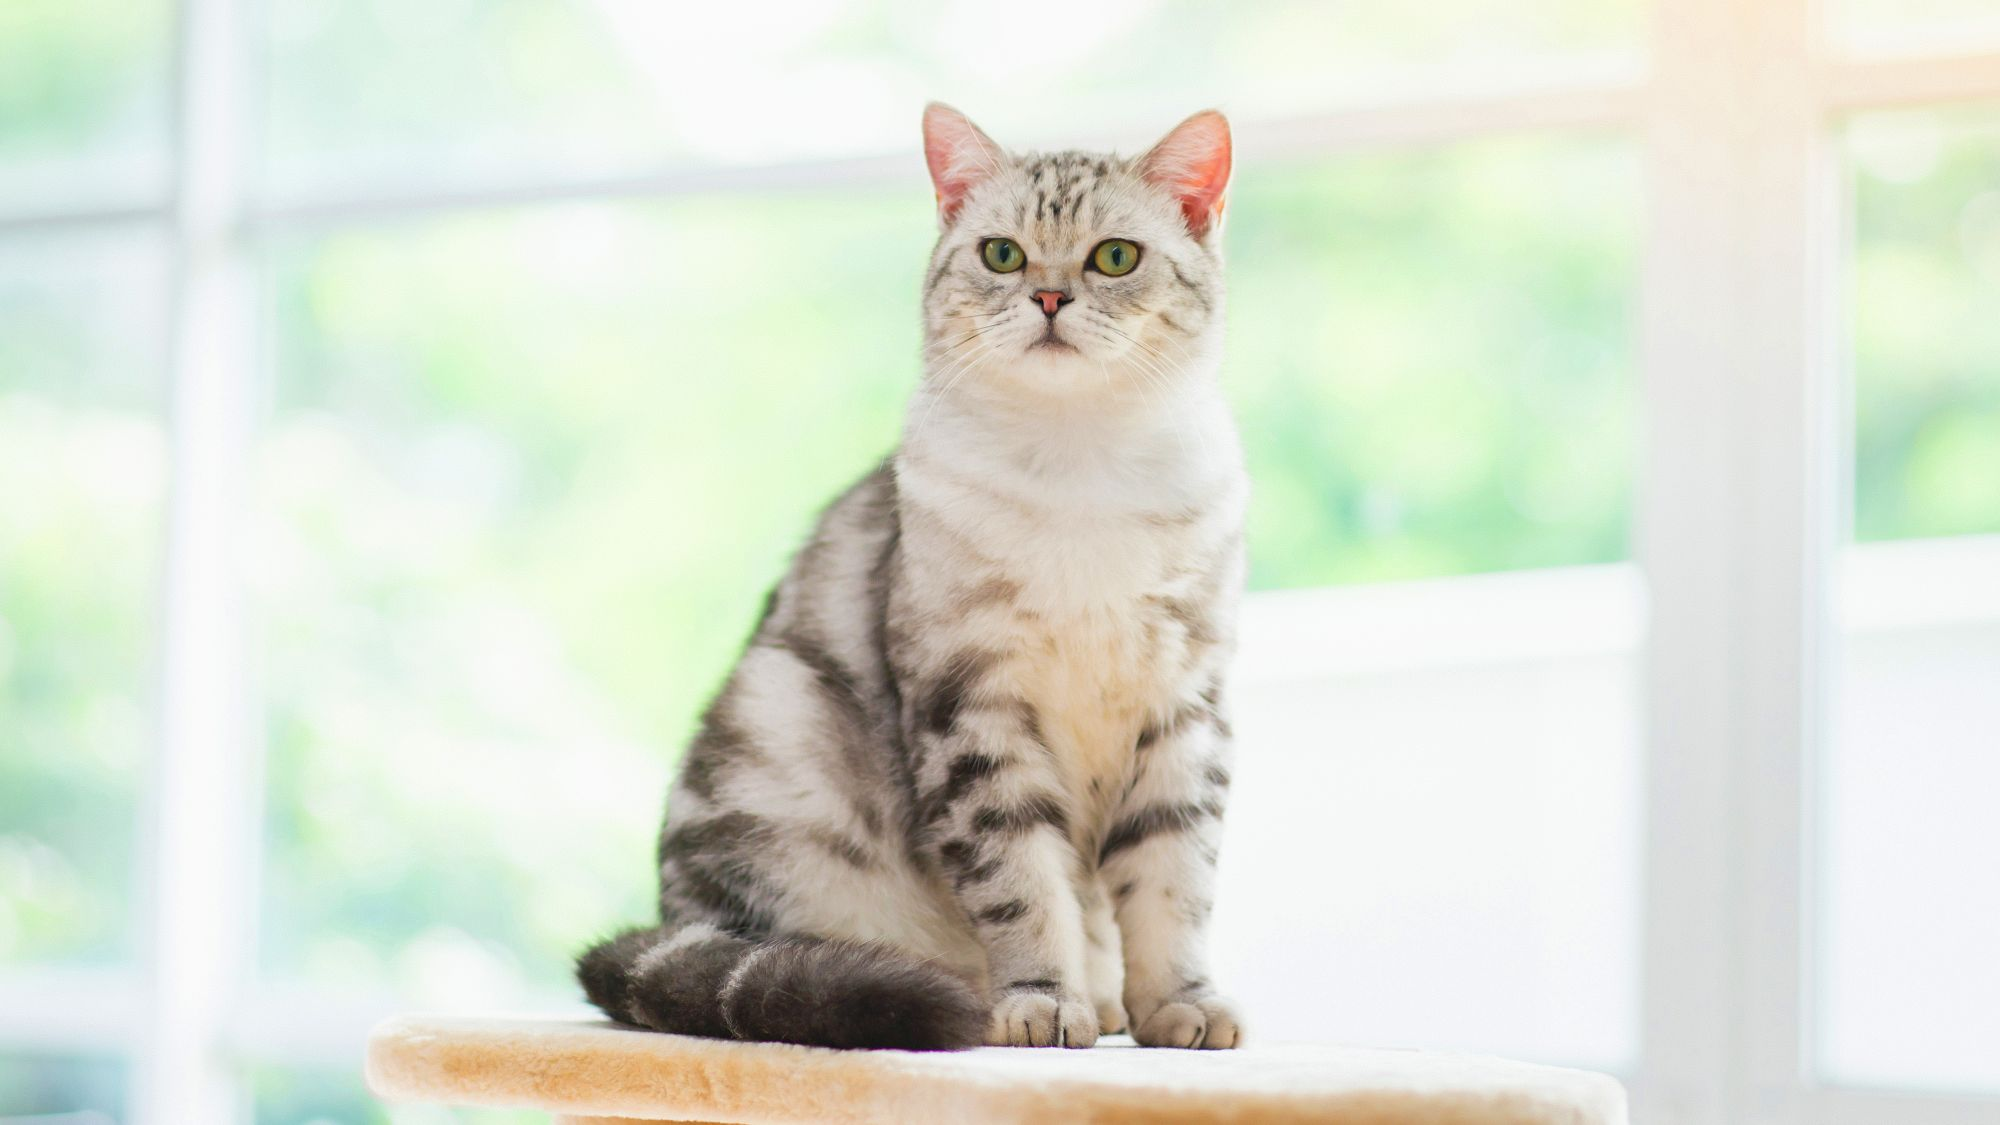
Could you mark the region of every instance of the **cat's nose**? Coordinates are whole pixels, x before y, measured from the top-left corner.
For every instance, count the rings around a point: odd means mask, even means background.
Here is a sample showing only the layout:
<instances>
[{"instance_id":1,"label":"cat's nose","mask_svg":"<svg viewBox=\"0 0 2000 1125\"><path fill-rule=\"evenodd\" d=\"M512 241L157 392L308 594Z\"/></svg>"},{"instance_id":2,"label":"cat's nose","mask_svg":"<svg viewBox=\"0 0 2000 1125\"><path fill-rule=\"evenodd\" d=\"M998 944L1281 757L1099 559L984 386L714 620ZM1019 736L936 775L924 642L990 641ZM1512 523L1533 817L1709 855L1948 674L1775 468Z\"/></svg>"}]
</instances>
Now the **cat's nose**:
<instances>
[{"instance_id":1,"label":"cat's nose","mask_svg":"<svg viewBox=\"0 0 2000 1125\"><path fill-rule=\"evenodd\" d=\"M1062 305L1069 303L1073 298L1065 292L1053 290L1036 290L1033 295L1032 300L1039 302L1045 315L1053 319Z\"/></svg>"}]
</instances>

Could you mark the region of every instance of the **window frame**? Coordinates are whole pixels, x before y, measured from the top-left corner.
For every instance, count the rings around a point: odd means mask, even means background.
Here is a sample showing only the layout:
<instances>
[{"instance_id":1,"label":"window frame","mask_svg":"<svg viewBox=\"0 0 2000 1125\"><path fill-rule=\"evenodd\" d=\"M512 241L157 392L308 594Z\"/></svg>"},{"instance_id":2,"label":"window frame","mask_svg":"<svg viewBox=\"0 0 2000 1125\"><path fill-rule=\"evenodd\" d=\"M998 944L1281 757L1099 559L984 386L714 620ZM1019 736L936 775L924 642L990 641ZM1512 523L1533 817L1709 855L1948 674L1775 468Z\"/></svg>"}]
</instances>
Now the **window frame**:
<instances>
[{"instance_id":1,"label":"window frame","mask_svg":"<svg viewBox=\"0 0 2000 1125\"><path fill-rule=\"evenodd\" d=\"M1634 137L1644 150L1646 209L1640 278L1641 447L1634 536L1650 599L1643 649L1645 807L1640 1058L1629 1081L1644 1119L1697 1125L1867 1121L2000 1123L2000 1099L1849 1089L1820 1082L1811 1059L1815 802L1836 552L1845 541L1848 392L1834 299L1848 229L1832 145L1836 121L1857 110L2000 98L2000 49L1949 55L1865 57L1839 51L1817 0L1661 0L1652 16L1646 72L1238 123L1246 160L1386 150L1529 132L1603 128ZM142 959L135 968L0 972L0 1042L120 1053L135 1061L131 1118L143 1124L234 1119L246 1099L245 1060L350 1064L368 1004L357 998L275 991L254 978L262 811L253 650L238 563L250 435L259 395L258 254L273 235L434 211L781 187L904 183L914 166L904 156L811 161L752 168L674 168L618 179L495 183L486 191L333 196L270 205L256 200L250 168L261 27L252 0L181 0L174 47L173 195L157 205L0 216L0 236L139 221L172 232L171 424L173 443L160 656L160 734L142 822Z\"/></svg>"}]
</instances>

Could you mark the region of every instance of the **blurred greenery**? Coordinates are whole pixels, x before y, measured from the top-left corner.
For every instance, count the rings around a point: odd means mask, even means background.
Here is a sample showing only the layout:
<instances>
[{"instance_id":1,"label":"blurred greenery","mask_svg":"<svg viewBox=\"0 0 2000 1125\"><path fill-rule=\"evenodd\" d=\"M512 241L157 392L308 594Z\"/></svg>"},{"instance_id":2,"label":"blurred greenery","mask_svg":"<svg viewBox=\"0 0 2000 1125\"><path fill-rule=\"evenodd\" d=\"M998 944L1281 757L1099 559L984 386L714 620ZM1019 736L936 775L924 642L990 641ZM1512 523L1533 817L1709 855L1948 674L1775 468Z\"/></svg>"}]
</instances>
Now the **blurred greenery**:
<instances>
[{"instance_id":1,"label":"blurred greenery","mask_svg":"<svg viewBox=\"0 0 2000 1125\"><path fill-rule=\"evenodd\" d=\"M1610 561L1624 556L1633 455L1631 332L1639 203L1634 155L1624 142L1533 137L1491 141L1407 154L1341 159L1304 167L1248 166L1240 173L1229 211L1231 319L1226 377L1236 401L1255 487L1250 530L1253 589L1420 577L1488 570Z\"/></svg>"},{"instance_id":2,"label":"blurred greenery","mask_svg":"<svg viewBox=\"0 0 2000 1125\"><path fill-rule=\"evenodd\" d=\"M0 212L82 202L86 199L123 203L154 202L165 187L169 0L8 0L0 5Z\"/></svg>"},{"instance_id":3,"label":"blurred greenery","mask_svg":"<svg viewBox=\"0 0 2000 1125\"><path fill-rule=\"evenodd\" d=\"M1856 538L1863 540L2000 532L2000 308L2000 105L1868 115L1850 122L1844 137L1852 178L1856 230L1849 300L1855 387L1854 473Z\"/></svg>"},{"instance_id":4,"label":"blurred greenery","mask_svg":"<svg viewBox=\"0 0 2000 1125\"><path fill-rule=\"evenodd\" d=\"M124 1115L126 1068L114 1059L94 1056L25 1052L0 1054L0 1120L12 1121L47 1114L75 1115L49 1120L65 1125L96 1125L117 1120Z\"/></svg>"},{"instance_id":5,"label":"blurred greenery","mask_svg":"<svg viewBox=\"0 0 2000 1125\"><path fill-rule=\"evenodd\" d=\"M162 283L157 244L142 235L103 233L0 243L0 560L0 962L105 962L131 951L129 904L137 789L149 748L157 566L163 509L166 444L161 408Z\"/></svg>"}]
</instances>

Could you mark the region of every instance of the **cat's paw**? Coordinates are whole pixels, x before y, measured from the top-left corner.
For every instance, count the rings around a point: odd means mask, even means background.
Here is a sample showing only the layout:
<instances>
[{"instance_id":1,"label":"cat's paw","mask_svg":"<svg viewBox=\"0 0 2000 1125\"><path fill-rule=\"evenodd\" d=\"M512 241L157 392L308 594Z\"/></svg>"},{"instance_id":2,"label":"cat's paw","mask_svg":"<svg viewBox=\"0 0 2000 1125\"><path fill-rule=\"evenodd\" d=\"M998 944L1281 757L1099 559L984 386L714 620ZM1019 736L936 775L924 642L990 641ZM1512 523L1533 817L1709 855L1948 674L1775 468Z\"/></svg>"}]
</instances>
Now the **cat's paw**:
<instances>
[{"instance_id":1,"label":"cat's paw","mask_svg":"<svg viewBox=\"0 0 2000 1125\"><path fill-rule=\"evenodd\" d=\"M1090 1004L1082 1000L1039 991L1009 991L1001 994L993 1008L987 1040L990 1045L1010 1046L1087 1048L1094 1045L1099 1035L1099 1022Z\"/></svg>"},{"instance_id":2,"label":"cat's paw","mask_svg":"<svg viewBox=\"0 0 2000 1125\"><path fill-rule=\"evenodd\" d=\"M1215 995L1163 1004L1141 1021L1134 1032L1135 1039L1141 1046L1213 1049L1226 1049L1240 1046L1242 1039L1242 1021L1233 1004Z\"/></svg>"},{"instance_id":3,"label":"cat's paw","mask_svg":"<svg viewBox=\"0 0 2000 1125\"><path fill-rule=\"evenodd\" d=\"M1101 1035L1119 1034L1129 1031L1129 1020L1122 1001L1116 998L1098 998L1092 1001Z\"/></svg>"}]
</instances>

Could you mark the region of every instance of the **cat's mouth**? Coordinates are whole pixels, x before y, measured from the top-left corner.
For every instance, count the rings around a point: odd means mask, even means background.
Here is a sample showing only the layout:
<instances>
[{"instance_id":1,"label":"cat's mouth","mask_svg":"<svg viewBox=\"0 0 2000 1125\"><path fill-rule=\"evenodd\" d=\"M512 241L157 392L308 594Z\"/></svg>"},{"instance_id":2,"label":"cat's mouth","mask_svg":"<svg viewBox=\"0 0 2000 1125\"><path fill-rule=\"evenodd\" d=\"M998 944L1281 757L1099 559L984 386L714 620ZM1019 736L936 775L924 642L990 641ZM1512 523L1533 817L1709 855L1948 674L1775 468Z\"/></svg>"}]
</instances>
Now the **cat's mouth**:
<instances>
[{"instance_id":1,"label":"cat's mouth","mask_svg":"<svg viewBox=\"0 0 2000 1125\"><path fill-rule=\"evenodd\" d=\"M1078 350L1074 345L1061 338L1057 333L1054 325L1050 324L1043 335L1029 345L1029 350L1045 348L1075 352Z\"/></svg>"}]
</instances>

